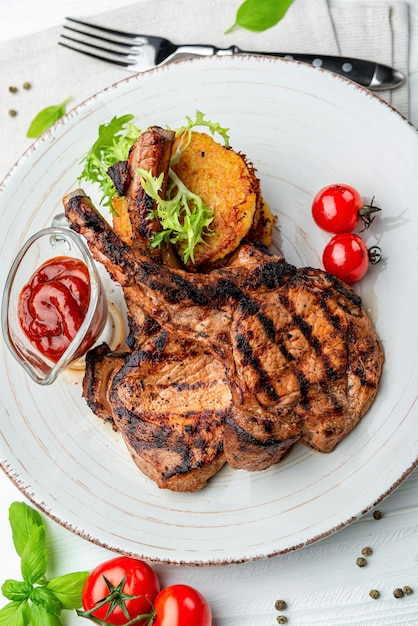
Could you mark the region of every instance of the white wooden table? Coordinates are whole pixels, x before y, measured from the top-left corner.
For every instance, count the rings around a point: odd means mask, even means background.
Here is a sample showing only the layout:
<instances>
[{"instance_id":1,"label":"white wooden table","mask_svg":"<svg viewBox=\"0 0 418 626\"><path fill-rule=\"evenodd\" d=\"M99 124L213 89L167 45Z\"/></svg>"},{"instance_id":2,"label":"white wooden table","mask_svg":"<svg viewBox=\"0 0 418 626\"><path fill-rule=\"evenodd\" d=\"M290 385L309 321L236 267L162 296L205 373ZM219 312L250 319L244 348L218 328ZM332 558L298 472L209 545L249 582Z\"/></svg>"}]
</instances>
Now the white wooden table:
<instances>
[{"instance_id":1,"label":"white wooden table","mask_svg":"<svg viewBox=\"0 0 418 626\"><path fill-rule=\"evenodd\" d=\"M274 626L278 614L274 605L277 598L285 599L288 605L286 613L289 624L331 626L418 625L418 469L378 507L384 516L378 521L370 514L336 534L310 547L269 560L240 565L201 568L166 566L155 566L164 586L178 581L188 583L200 589L210 601L214 615L214 626ZM0 41L40 31L50 26L59 25L66 14L75 15L85 12L85 0L36 0L18 0L2 10ZM113 554L78 537L46 519L51 562L51 575L92 568L101 561L111 558ZM8 521L8 508L11 502L24 499L7 477L0 472L0 584L7 578L20 578L19 563L12 544ZM410 66L411 103L410 118L418 126L418 2L411 0L412 39ZM117 0L89 0L89 13L102 12L118 4ZM359 568L355 561L364 545L374 549L367 568ZM409 584L416 592L412 595L398 600L393 597L393 589ZM65 612L64 623L68 625L82 624L76 616ZM380 600L372 600L367 594L372 587L381 591ZM134 0L124 0L121 5L133 4Z\"/></svg>"}]
</instances>

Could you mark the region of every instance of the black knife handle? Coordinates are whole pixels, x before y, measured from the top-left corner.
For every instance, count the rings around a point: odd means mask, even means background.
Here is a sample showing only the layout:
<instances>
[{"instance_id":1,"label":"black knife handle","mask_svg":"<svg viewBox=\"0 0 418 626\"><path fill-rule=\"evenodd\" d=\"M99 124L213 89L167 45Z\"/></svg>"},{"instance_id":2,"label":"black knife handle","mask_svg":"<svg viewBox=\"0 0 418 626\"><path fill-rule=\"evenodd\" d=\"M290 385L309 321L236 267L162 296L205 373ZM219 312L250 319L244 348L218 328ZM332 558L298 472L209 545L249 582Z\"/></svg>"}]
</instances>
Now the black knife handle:
<instances>
[{"instance_id":1,"label":"black knife handle","mask_svg":"<svg viewBox=\"0 0 418 626\"><path fill-rule=\"evenodd\" d=\"M391 89L398 86L404 82L404 77L399 71L391 67L371 61L354 58L325 55L317 55L301 53L267 52L245 51L235 47L237 53L278 57L298 61L328 70L348 78L365 87L376 90Z\"/></svg>"}]
</instances>

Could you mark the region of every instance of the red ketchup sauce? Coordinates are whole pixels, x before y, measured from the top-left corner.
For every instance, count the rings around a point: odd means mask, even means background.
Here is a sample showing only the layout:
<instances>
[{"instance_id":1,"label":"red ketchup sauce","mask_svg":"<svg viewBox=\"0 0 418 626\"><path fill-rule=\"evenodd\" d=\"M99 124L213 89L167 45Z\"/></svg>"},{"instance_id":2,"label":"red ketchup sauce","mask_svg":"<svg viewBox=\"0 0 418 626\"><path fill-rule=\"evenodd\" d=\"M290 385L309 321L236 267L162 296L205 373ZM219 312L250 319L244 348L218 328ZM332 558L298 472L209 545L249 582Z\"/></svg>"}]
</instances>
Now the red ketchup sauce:
<instances>
[{"instance_id":1,"label":"red ketchup sauce","mask_svg":"<svg viewBox=\"0 0 418 626\"><path fill-rule=\"evenodd\" d=\"M90 298L90 282L88 268L81 260L63 256L50 259L37 269L22 290L19 297L18 314L20 324L29 341L46 357L55 362L59 360L77 333L84 319L88 309Z\"/></svg>"}]
</instances>

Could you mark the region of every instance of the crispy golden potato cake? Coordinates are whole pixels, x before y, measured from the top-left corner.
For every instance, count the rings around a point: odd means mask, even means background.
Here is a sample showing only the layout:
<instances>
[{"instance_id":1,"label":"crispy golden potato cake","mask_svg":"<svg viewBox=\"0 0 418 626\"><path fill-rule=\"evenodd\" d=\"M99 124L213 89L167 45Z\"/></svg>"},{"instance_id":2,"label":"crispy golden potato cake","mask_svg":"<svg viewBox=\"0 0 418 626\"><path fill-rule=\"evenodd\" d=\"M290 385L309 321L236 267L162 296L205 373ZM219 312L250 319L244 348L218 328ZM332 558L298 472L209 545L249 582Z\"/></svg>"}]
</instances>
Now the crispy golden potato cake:
<instances>
[{"instance_id":1,"label":"crispy golden potato cake","mask_svg":"<svg viewBox=\"0 0 418 626\"><path fill-rule=\"evenodd\" d=\"M214 216L211 226L214 235L206 237L205 243L198 244L194 251L195 263L188 263L189 269L197 267L204 271L216 266L224 264L242 241L263 243L269 247L272 240L272 230L275 219L260 192L260 183L251 164L240 154L215 142L209 134L193 132L190 143L177 162L171 167L189 189L201 197L206 206L213 210ZM114 230L127 245L133 245L133 229L128 209L128 204L124 196L115 196L112 201L114 211L112 218ZM173 155L182 140L185 136L176 139L173 149Z\"/></svg>"},{"instance_id":2,"label":"crispy golden potato cake","mask_svg":"<svg viewBox=\"0 0 418 626\"><path fill-rule=\"evenodd\" d=\"M181 155L179 161L172 168L186 186L194 193L200 196L205 205L213 210L214 217L210 227L214 234L195 247L194 258L196 266L213 263L233 252L250 231L256 211L259 194L259 182L255 175L254 168L248 164L243 156L219 144L210 135L193 131L190 143ZM174 154L182 137L181 135L175 142L173 149Z\"/></svg>"},{"instance_id":3,"label":"crispy golden potato cake","mask_svg":"<svg viewBox=\"0 0 418 626\"><path fill-rule=\"evenodd\" d=\"M250 230L244 240L244 241L253 243L260 242L269 247L272 242L273 227L277 220L277 217L273 215L269 206L260 194L255 215Z\"/></svg>"},{"instance_id":4,"label":"crispy golden potato cake","mask_svg":"<svg viewBox=\"0 0 418 626\"><path fill-rule=\"evenodd\" d=\"M112 213L113 228L116 233L126 245L132 245L132 236L133 238L132 226L129 215L127 202L125 196L114 196L112 199L112 204L114 211L113 215Z\"/></svg>"}]
</instances>

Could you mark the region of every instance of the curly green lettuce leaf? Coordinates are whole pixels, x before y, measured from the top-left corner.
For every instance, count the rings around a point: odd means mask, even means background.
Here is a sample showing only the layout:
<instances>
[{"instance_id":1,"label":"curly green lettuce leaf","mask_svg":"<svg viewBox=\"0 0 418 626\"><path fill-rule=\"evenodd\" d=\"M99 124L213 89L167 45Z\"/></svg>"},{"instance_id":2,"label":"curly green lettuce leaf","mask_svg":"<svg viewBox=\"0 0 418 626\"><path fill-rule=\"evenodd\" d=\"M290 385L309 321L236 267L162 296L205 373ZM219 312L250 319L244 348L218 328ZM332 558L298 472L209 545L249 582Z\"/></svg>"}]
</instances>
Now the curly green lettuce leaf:
<instances>
[{"instance_id":1,"label":"curly green lettuce leaf","mask_svg":"<svg viewBox=\"0 0 418 626\"><path fill-rule=\"evenodd\" d=\"M102 194L100 205L109 207L112 211L112 197L116 194L116 190L112 181L107 174L107 169L119 161L125 160L128 156L131 147L139 135L141 131L136 125L132 123L134 116L130 114L118 117L114 116L110 122L99 126L98 136L95 142L81 162L85 164L78 180L80 182L84 180L99 186Z\"/></svg>"},{"instance_id":2,"label":"curly green lettuce leaf","mask_svg":"<svg viewBox=\"0 0 418 626\"><path fill-rule=\"evenodd\" d=\"M207 127L212 135L218 134L222 137L225 147L229 147L229 128L222 127L219 123L210 121L205 119L205 114L197 110L195 120L186 115L186 124L175 131L177 137L182 137L178 143L176 151L172 156L170 162L172 166L179 162L182 153L186 150L190 143L192 135L193 129L197 127Z\"/></svg>"},{"instance_id":3,"label":"curly green lettuce leaf","mask_svg":"<svg viewBox=\"0 0 418 626\"><path fill-rule=\"evenodd\" d=\"M185 264L190 260L194 263L194 251L196 244L204 242L204 237L210 236L212 232L209 227L213 219L213 211L205 205L200 197L189 190L175 173L170 168L165 200L161 198L159 194L163 185L164 175L154 177L147 171L141 168L137 170L141 176L141 183L147 195L155 201L155 209L150 212L150 219L157 218L161 226L161 230L155 234L151 242L151 247L159 247L165 241L169 241L178 247Z\"/></svg>"}]
</instances>

